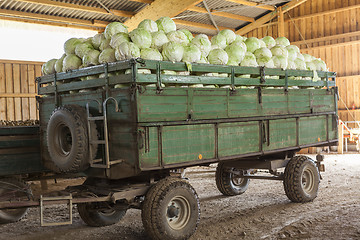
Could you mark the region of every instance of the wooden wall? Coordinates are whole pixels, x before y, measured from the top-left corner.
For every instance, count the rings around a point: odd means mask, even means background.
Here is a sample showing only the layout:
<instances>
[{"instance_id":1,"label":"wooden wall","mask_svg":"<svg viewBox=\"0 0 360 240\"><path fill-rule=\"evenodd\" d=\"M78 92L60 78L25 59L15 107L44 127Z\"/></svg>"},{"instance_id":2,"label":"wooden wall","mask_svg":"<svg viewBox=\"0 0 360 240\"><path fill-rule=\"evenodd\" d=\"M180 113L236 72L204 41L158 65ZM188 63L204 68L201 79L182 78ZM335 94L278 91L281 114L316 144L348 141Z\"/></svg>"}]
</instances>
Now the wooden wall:
<instances>
[{"instance_id":1,"label":"wooden wall","mask_svg":"<svg viewBox=\"0 0 360 240\"><path fill-rule=\"evenodd\" d=\"M358 113L360 108L360 98L359 94L360 90L360 0L309 0L285 14L285 35L291 42L291 43L300 47L302 53L307 53L324 60L327 64L329 70L337 72L337 83L341 100L339 102L339 109L340 117L345 121L354 121L353 116L360 122L360 114ZM253 36L261 38L267 35L278 37L278 24L276 18L270 23L266 24L259 28L247 34L247 36ZM346 107L352 110L347 113Z\"/></svg>"},{"instance_id":2,"label":"wooden wall","mask_svg":"<svg viewBox=\"0 0 360 240\"><path fill-rule=\"evenodd\" d=\"M37 87L35 83L35 79L37 76L41 76L41 67L43 63L39 62L16 61L8 60L0 60L0 120L29 120L29 119L33 120L38 119L38 112L36 106L36 101L35 97L37 92Z\"/></svg>"}]
</instances>

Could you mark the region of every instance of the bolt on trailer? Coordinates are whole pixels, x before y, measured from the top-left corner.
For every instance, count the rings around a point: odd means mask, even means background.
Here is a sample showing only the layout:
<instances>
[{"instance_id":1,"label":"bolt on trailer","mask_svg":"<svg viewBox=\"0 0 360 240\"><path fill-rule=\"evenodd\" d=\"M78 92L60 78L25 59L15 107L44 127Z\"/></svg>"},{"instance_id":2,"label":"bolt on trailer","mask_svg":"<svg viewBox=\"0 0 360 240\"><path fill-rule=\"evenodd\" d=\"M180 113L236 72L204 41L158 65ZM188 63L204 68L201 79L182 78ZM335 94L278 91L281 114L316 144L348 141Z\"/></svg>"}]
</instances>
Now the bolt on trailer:
<instances>
[{"instance_id":1,"label":"bolt on trailer","mask_svg":"<svg viewBox=\"0 0 360 240\"><path fill-rule=\"evenodd\" d=\"M293 202L307 202L316 198L320 179L319 170L323 170L322 156L318 155L317 162L305 156L294 156L302 148L333 145L337 143L337 89L335 83L335 72L270 69L261 67L248 67L177 63L137 59L133 59L44 76L37 79L39 93L41 164L57 174L80 174L87 178L83 185L67 188L69 196L55 199L41 198L41 206L55 202L77 204L80 216L89 226L104 226L119 222L129 208L139 208L142 212L142 221L149 236L154 239L186 239L196 231L200 216L199 199L193 187L184 179L173 173L175 169L218 163L216 174L216 184L221 193L231 196L244 193L248 187L250 179L270 179L283 181L286 195ZM39 200L18 202L17 206L38 206ZM8 199L0 203L0 208L15 207ZM256 169L266 170L270 175L258 174Z\"/></svg>"}]
</instances>

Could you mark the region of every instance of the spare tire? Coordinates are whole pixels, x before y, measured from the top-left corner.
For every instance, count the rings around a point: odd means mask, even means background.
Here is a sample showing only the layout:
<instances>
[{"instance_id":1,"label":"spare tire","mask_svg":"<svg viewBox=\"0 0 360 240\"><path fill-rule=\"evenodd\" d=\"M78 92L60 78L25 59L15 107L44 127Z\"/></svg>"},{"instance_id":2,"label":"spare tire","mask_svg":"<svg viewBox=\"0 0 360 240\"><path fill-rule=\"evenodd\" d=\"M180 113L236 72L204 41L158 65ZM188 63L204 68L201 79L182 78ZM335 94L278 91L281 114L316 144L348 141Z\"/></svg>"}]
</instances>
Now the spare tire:
<instances>
[{"instance_id":1,"label":"spare tire","mask_svg":"<svg viewBox=\"0 0 360 240\"><path fill-rule=\"evenodd\" d=\"M97 145L91 144L93 154L90 157L89 144L89 133L91 136L92 140L97 140L97 132L95 123L91 121L91 132L88 131L87 114L85 109L77 105L65 105L54 110L47 125L47 141L50 157L55 166L54 171L63 173L72 172L80 172L88 168L90 160L95 158L97 149Z\"/></svg>"}]
</instances>

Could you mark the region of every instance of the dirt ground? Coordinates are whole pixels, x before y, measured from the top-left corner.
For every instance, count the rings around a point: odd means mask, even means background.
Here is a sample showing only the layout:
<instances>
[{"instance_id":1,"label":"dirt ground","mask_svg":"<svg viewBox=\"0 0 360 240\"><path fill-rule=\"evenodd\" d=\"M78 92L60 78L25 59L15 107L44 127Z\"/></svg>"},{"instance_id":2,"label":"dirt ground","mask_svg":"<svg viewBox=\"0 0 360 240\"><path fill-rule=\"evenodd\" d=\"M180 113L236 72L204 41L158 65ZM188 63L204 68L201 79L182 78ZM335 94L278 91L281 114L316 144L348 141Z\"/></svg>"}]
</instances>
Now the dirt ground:
<instances>
[{"instance_id":1,"label":"dirt ground","mask_svg":"<svg viewBox=\"0 0 360 240\"><path fill-rule=\"evenodd\" d=\"M198 229L190 240L242 239L360 239L360 154L351 154L339 155L331 154L325 156L326 173L322 173L323 179L321 183L318 197L312 202L304 204L291 203L284 193L282 181L252 180L248 189L243 195L232 197L223 197L217 189L214 177L214 166L209 168L193 168L189 170L187 176L199 195L201 207L201 219ZM74 217L72 225L55 227L39 227L39 209L30 209L26 217L20 222L0 226L0 239L27 239L46 240L50 239L65 240L81 239L98 240L117 239L140 240L148 239L141 222L140 210L129 210L121 222L112 226L96 228L86 226L80 218L76 210L73 210ZM56 207L51 210L52 217L59 220L64 219L66 215L63 207Z\"/></svg>"}]
</instances>

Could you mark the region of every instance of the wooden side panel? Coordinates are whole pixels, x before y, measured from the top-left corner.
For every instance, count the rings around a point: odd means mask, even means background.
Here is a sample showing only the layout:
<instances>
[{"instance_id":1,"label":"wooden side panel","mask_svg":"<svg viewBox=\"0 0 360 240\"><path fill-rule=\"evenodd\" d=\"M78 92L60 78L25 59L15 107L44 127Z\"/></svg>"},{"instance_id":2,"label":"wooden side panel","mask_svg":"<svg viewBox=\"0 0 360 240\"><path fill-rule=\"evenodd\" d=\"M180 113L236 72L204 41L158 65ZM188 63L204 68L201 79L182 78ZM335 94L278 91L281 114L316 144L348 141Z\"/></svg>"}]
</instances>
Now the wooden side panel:
<instances>
[{"instance_id":1,"label":"wooden side panel","mask_svg":"<svg viewBox=\"0 0 360 240\"><path fill-rule=\"evenodd\" d=\"M41 67L43 63L39 62L18 61L4 60L0 60L0 120L7 120L11 121L20 120L34 120L38 119L38 111L36 107L36 101L35 97L37 92L37 87L35 83L36 77L41 76Z\"/></svg>"}]
</instances>

